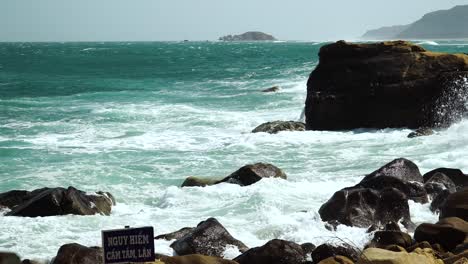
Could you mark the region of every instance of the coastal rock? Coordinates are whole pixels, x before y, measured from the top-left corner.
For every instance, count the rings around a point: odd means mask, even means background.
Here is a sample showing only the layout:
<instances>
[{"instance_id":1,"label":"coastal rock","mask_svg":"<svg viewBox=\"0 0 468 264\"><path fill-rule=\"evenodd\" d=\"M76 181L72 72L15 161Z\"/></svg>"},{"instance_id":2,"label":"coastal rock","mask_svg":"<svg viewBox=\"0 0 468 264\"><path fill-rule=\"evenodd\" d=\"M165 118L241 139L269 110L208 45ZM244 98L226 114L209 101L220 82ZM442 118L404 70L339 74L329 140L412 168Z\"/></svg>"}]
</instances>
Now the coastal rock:
<instances>
[{"instance_id":1,"label":"coastal rock","mask_svg":"<svg viewBox=\"0 0 468 264\"><path fill-rule=\"evenodd\" d=\"M364 250L361 256L357 262L357 264L370 264L368 263L377 264L403 264L414 263L437 264L445 264L442 260L436 258L432 250L430 249L426 249L416 252L409 253L405 252L396 252L378 248L369 248Z\"/></svg>"},{"instance_id":2,"label":"coastal rock","mask_svg":"<svg viewBox=\"0 0 468 264\"><path fill-rule=\"evenodd\" d=\"M462 219L455 217L449 217L441 220L435 224L431 224L425 223L418 226L415 231L414 236L415 240L419 242L426 241L432 244L437 243L441 245L446 249L450 251L456 248L460 244L464 243L467 238L468 232L468 223Z\"/></svg>"},{"instance_id":3,"label":"coastal rock","mask_svg":"<svg viewBox=\"0 0 468 264\"><path fill-rule=\"evenodd\" d=\"M468 175L464 174L460 169L448 168L439 168L434 170L430 171L423 175L424 182L429 182L429 181L435 174L439 173L443 174L449 178L456 186L458 191L459 190L464 187L468 186Z\"/></svg>"},{"instance_id":4,"label":"coastal rock","mask_svg":"<svg viewBox=\"0 0 468 264\"><path fill-rule=\"evenodd\" d=\"M407 197L409 199L422 204L427 203L428 199L426 190L423 184L416 182L405 182L397 178L388 176L377 176L379 177L374 177L364 181L355 186L355 188L359 187L366 188L370 188L379 191L391 187L396 189L404 193Z\"/></svg>"},{"instance_id":5,"label":"coastal rock","mask_svg":"<svg viewBox=\"0 0 468 264\"><path fill-rule=\"evenodd\" d=\"M201 187L210 186L215 184L219 182L219 179L202 178L198 177L189 177L185 179L181 186L182 187Z\"/></svg>"},{"instance_id":6,"label":"coastal rock","mask_svg":"<svg viewBox=\"0 0 468 264\"><path fill-rule=\"evenodd\" d=\"M271 35L262 32L254 31L250 31L239 35L230 35L224 36L219 38L220 41L273 41L277 39Z\"/></svg>"},{"instance_id":7,"label":"coastal rock","mask_svg":"<svg viewBox=\"0 0 468 264\"><path fill-rule=\"evenodd\" d=\"M413 138L417 137L433 135L434 133L434 132L431 128L423 127L424 128L419 128L416 130L407 135L408 138Z\"/></svg>"},{"instance_id":8,"label":"coastal rock","mask_svg":"<svg viewBox=\"0 0 468 264\"><path fill-rule=\"evenodd\" d=\"M6 252L0 252L0 264L21 264L20 258L15 254L14 253Z\"/></svg>"},{"instance_id":9,"label":"coastal rock","mask_svg":"<svg viewBox=\"0 0 468 264\"><path fill-rule=\"evenodd\" d=\"M399 127L417 128L422 127L438 127L447 126L461 119L466 110L465 105L466 86L458 82L468 76L468 56L463 54L449 54L429 52L421 47L408 42L399 41L368 44L354 44L341 41L321 47L319 54L319 64L311 74L307 84L306 115L306 130L339 130L359 128L376 128Z\"/></svg>"},{"instance_id":10,"label":"coastal rock","mask_svg":"<svg viewBox=\"0 0 468 264\"><path fill-rule=\"evenodd\" d=\"M71 244L67 244L60 247L58 251L57 255L51 264L99 264L104 263L103 258L103 252L101 248L95 247L88 247L78 244L75 243Z\"/></svg>"},{"instance_id":11,"label":"coastal rock","mask_svg":"<svg viewBox=\"0 0 468 264\"><path fill-rule=\"evenodd\" d=\"M446 189L437 194L433 199L430 206L430 210L433 212L441 213L440 212L440 211L442 207L445 203L448 197L451 193L448 189Z\"/></svg>"},{"instance_id":12,"label":"coastal rock","mask_svg":"<svg viewBox=\"0 0 468 264\"><path fill-rule=\"evenodd\" d=\"M241 167L241 168L219 182L219 183L224 182L235 184L242 186L247 186L255 183L259 181L264 178L279 178L286 179L287 177L285 173L279 168L271 164L265 163L256 163Z\"/></svg>"},{"instance_id":13,"label":"coastal rock","mask_svg":"<svg viewBox=\"0 0 468 264\"><path fill-rule=\"evenodd\" d=\"M377 170L371 173L364 178L361 183L368 181L374 178L383 176L392 177L396 178L405 182L418 182L423 183L424 181L423 177L420 172L418 166L413 162L407 159L403 158L398 158L388 163Z\"/></svg>"},{"instance_id":14,"label":"coastal rock","mask_svg":"<svg viewBox=\"0 0 468 264\"><path fill-rule=\"evenodd\" d=\"M61 188L45 188L36 190L25 195L23 201L19 204L13 206L11 211L6 214L8 216L24 216L28 217L49 216L72 214L79 215L91 215L96 214L109 215L115 200L110 193L105 193L87 194L84 192L71 187L67 189ZM21 201L17 199L14 201Z\"/></svg>"},{"instance_id":15,"label":"coastal rock","mask_svg":"<svg viewBox=\"0 0 468 264\"><path fill-rule=\"evenodd\" d=\"M177 231L169 233L156 236L155 239L160 239L169 240L176 240L181 238L192 232L195 228L193 227L185 227Z\"/></svg>"},{"instance_id":16,"label":"coastal rock","mask_svg":"<svg viewBox=\"0 0 468 264\"><path fill-rule=\"evenodd\" d=\"M457 217L462 219L468 222L468 187L466 187L460 191L456 192L449 195L441 207L440 212L439 219L450 217Z\"/></svg>"},{"instance_id":17,"label":"coastal rock","mask_svg":"<svg viewBox=\"0 0 468 264\"><path fill-rule=\"evenodd\" d=\"M333 256L335 257L330 257L319 262L318 264L354 264L354 262L348 258L343 256Z\"/></svg>"},{"instance_id":18,"label":"coastal rock","mask_svg":"<svg viewBox=\"0 0 468 264\"><path fill-rule=\"evenodd\" d=\"M0 193L0 205L11 209L16 206L28 200L30 197L31 192L23 190L13 190L4 193Z\"/></svg>"},{"instance_id":19,"label":"coastal rock","mask_svg":"<svg viewBox=\"0 0 468 264\"><path fill-rule=\"evenodd\" d=\"M201 255L221 257L227 245L233 245L237 247L240 252L245 252L249 248L240 241L232 237L230 233L214 218L210 218L205 221L199 223L198 226L189 233L178 239L170 245L178 255L203 254Z\"/></svg>"},{"instance_id":20,"label":"coastal rock","mask_svg":"<svg viewBox=\"0 0 468 264\"><path fill-rule=\"evenodd\" d=\"M278 239L275 239L268 242L264 245L260 247L252 248L242 254L234 259L237 263L242 264L253 264L251 263L260 264L301 264L306 261L305 254L302 247L296 243Z\"/></svg>"},{"instance_id":21,"label":"coastal rock","mask_svg":"<svg viewBox=\"0 0 468 264\"><path fill-rule=\"evenodd\" d=\"M322 261L331 257L343 256L352 260L355 261L358 259L359 255L358 250L351 246L352 245L345 244L339 245L323 244L319 246L312 252L312 258L314 262L314 263L318 263Z\"/></svg>"},{"instance_id":22,"label":"coastal rock","mask_svg":"<svg viewBox=\"0 0 468 264\"><path fill-rule=\"evenodd\" d=\"M305 124L301 122L291 121L272 121L274 122L270 122L264 123L258 126L253 130L252 129L252 133L264 132L266 133L275 134L281 131L305 131Z\"/></svg>"},{"instance_id":23,"label":"coastal rock","mask_svg":"<svg viewBox=\"0 0 468 264\"><path fill-rule=\"evenodd\" d=\"M438 172L434 174L426 181L425 182L424 186L428 194L434 197L436 196L444 190L448 190L451 193L456 191L457 187L453 181L446 175L442 173Z\"/></svg>"},{"instance_id":24,"label":"coastal rock","mask_svg":"<svg viewBox=\"0 0 468 264\"><path fill-rule=\"evenodd\" d=\"M159 260L152 264L237 264L237 262L220 258L217 257L207 256L196 254L191 254L193 255L179 256L171 256L173 257L168 256L158 255L157 258Z\"/></svg>"},{"instance_id":25,"label":"coastal rock","mask_svg":"<svg viewBox=\"0 0 468 264\"><path fill-rule=\"evenodd\" d=\"M287 175L279 168L271 164L265 163L255 163L246 165L221 180L205 178L192 177L188 177L183 183L180 187L192 187L194 186L203 187L223 183L237 184L241 186L247 186L255 183L259 181L264 178L278 178L287 179Z\"/></svg>"},{"instance_id":26,"label":"coastal rock","mask_svg":"<svg viewBox=\"0 0 468 264\"><path fill-rule=\"evenodd\" d=\"M273 87L262 90L262 92L267 93L277 92L280 91L280 87L276 86L273 86Z\"/></svg>"},{"instance_id":27,"label":"coastal rock","mask_svg":"<svg viewBox=\"0 0 468 264\"><path fill-rule=\"evenodd\" d=\"M399 231L377 231L374 235L373 240L372 238L371 242L366 246L369 247L385 248L391 245L396 245L405 248L409 247L413 244L413 240L411 236L409 234Z\"/></svg>"},{"instance_id":28,"label":"coastal rock","mask_svg":"<svg viewBox=\"0 0 468 264\"><path fill-rule=\"evenodd\" d=\"M390 222L398 222L402 220L404 225L409 226L412 224L410 218L408 200L405 194L394 188L389 188L378 191L367 188L346 188L337 192L324 204L319 208L319 213L323 221L337 221L342 224L349 226L363 227L366 228L372 225L380 226Z\"/></svg>"}]
</instances>

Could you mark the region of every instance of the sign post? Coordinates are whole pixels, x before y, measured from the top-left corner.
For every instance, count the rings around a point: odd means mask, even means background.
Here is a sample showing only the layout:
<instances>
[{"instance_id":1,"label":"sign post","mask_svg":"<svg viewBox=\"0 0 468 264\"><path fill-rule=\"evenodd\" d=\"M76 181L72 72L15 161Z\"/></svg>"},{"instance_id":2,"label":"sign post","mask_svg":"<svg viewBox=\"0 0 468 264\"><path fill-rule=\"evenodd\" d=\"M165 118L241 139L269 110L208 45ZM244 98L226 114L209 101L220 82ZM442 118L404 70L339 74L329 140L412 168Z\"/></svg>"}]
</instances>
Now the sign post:
<instances>
[{"instance_id":1,"label":"sign post","mask_svg":"<svg viewBox=\"0 0 468 264\"><path fill-rule=\"evenodd\" d=\"M140 228L130 228L111 230L102 230L102 242L104 258L104 264L119 263L155 262L154 239L154 232L153 227L142 227Z\"/></svg>"}]
</instances>

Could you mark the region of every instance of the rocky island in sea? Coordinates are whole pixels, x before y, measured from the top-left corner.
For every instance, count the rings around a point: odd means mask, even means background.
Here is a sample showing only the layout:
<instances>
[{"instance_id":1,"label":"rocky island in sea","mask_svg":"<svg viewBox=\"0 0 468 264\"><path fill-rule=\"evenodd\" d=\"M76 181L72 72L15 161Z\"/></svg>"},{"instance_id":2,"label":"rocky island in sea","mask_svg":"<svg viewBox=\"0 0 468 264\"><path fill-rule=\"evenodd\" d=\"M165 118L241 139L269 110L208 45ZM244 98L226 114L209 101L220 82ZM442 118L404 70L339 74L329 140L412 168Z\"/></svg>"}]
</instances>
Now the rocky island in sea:
<instances>
[{"instance_id":1,"label":"rocky island in sea","mask_svg":"<svg viewBox=\"0 0 468 264\"><path fill-rule=\"evenodd\" d=\"M242 34L236 35L227 35L219 38L220 41L273 41L278 40L273 36L262 32L256 31L250 31Z\"/></svg>"},{"instance_id":2,"label":"rocky island in sea","mask_svg":"<svg viewBox=\"0 0 468 264\"><path fill-rule=\"evenodd\" d=\"M384 27L378 29L370 30L361 37L364 39L415 39L459 39L468 38L468 5L460 5L448 10L441 10L425 14L422 18L415 22L407 25Z\"/></svg>"}]
</instances>

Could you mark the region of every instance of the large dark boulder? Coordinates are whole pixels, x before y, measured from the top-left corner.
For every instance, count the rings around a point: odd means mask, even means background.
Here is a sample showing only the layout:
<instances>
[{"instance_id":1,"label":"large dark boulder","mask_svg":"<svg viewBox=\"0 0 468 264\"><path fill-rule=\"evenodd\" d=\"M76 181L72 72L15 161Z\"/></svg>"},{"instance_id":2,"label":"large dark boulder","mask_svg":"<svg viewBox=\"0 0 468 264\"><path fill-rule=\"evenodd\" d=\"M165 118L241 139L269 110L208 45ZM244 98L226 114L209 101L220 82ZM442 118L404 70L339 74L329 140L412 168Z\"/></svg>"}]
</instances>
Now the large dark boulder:
<instances>
[{"instance_id":1,"label":"large dark boulder","mask_svg":"<svg viewBox=\"0 0 468 264\"><path fill-rule=\"evenodd\" d=\"M435 174L440 173L444 175L450 179L455 185L458 189L468 186L468 175L464 174L460 169L448 168L439 168L434 170L430 171L423 175L424 182L429 182L430 180Z\"/></svg>"},{"instance_id":2,"label":"large dark boulder","mask_svg":"<svg viewBox=\"0 0 468 264\"><path fill-rule=\"evenodd\" d=\"M287 177L285 173L279 168L271 164L263 163L257 163L244 166L222 180L217 183L225 182L236 184L243 186L247 186L255 183L259 181L264 178L279 178L286 179Z\"/></svg>"},{"instance_id":3,"label":"large dark boulder","mask_svg":"<svg viewBox=\"0 0 468 264\"><path fill-rule=\"evenodd\" d=\"M305 253L301 245L288 241L277 239L267 242L264 246L252 248L240 255L233 260L241 264L300 264L305 263L306 259Z\"/></svg>"},{"instance_id":4,"label":"large dark boulder","mask_svg":"<svg viewBox=\"0 0 468 264\"><path fill-rule=\"evenodd\" d=\"M423 177L420 172L419 169L415 163L407 159L403 158L398 158L388 163L377 170L365 176L365 178L360 182L362 183L377 177L385 176L392 177L399 179L405 182L411 181L416 182L424 183Z\"/></svg>"},{"instance_id":5,"label":"large dark boulder","mask_svg":"<svg viewBox=\"0 0 468 264\"><path fill-rule=\"evenodd\" d=\"M339 130L359 128L373 128L404 127L413 128L446 126L461 119L466 112L465 103L466 87L457 82L468 75L468 56L463 54L449 54L430 52L421 47L408 42L400 41L365 44L355 44L339 41L322 47L319 53L319 63L310 76L307 84L306 115L306 128L310 130Z\"/></svg>"},{"instance_id":6,"label":"large dark boulder","mask_svg":"<svg viewBox=\"0 0 468 264\"><path fill-rule=\"evenodd\" d=\"M51 264L99 264L104 263L103 258L103 252L101 248L95 247L88 247L78 244L75 243L71 244L67 244L60 247L58 251L57 255Z\"/></svg>"},{"instance_id":7,"label":"large dark boulder","mask_svg":"<svg viewBox=\"0 0 468 264\"><path fill-rule=\"evenodd\" d=\"M184 236L178 239L170 245L178 255L183 255L198 254L218 257L222 257L227 245L232 245L237 246L240 252L244 252L249 249L245 244L231 236L231 234L214 218L210 218L205 221L201 222L190 232Z\"/></svg>"},{"instance_id":8,"label":"large dark boulder","mask_svg":"<svg viewBox=\"0 0 468 264\"><path fill-rule=\"evenodd\" d=\"M19 264L21 263L20 259L15 253L5 252L0 252L0 264Z\"/></svg>"},{"instance_id":9,"label":"large dark boulder","mask_svg":"<svg viewBox=\"0 0 468 264\"><path fill-rule=\"evenodd\" d=\"M401 219L405 225L410 226L411 222L409 210L408 199L404 193L394 188L387 188L379 191L368 188L346 188L337 192L324 204L319 208L319 213L323 221L336 221L344 225L360 227L368 227L373 225L378 226L382 226L390 222L399 222Z\"/></svg>"},{"instance_id":10,"label":"large dark boulder","mask_svg":"<svg viewBox=\"0 0 468 264\"><path fill-rule=\"evenodd\" d=\"M305 124L301 122L293 121L273 121L271 122L263 123L252 130L252 133L256 133L263 132L273 134L275 134L282 131L305 131Z\"/></svg>"},{"instance_id":11,"label":"large dark boulder","mask_svg":"<svg viewBox=\"0 0 468 264\"><path fill-rule=\"evenodd\" d=\"M10 216L23 216L28 217L49 216L73 214L78 215L89 215L98 214L109 215L112 207L115 203L115 200L110 193L99 192L95 194L88 194L73 187L69 187L68 189L60 188L46 188L40 189L30 192L23 196L22 200L17 198L13 201L12 199L8 200L12 210L5 215ZM19 204L13 204L19 201Z\"/></svg>"},{"instance_id":12,"label":"large dark boulder","mask_svg":"<svg viewBox=\"0 0 468 264\"><path fill-rule=\"evenodd\" d=\"M414 236L415 240L419 242L426 241L432 244L436 243L442 245L445 249L450 251L454 249L459 245L464 243L467 239L468 231L468 223L462 219L455 217L451 217L442 219L435 224L424 223L418 226L415 231Z\"/></svg>"},{"instance_id":13,"label":"large dark boulder","mask_svg":"<svg viewBox=\"0 0 468 264\"><path fill-rule=\"evenodd\" d=\"M327 244L323 244L319 246L312 252L312 258L314 262L315 263L319 263L321 261L331 257L342 256L344 256L356 262L359 257L359 251L355 248L350 245L346 244L337 245Z\"/></svg>"},{"instance_id":14,"label":"large dark boulder","mask_svg":"<svg viewBox=\"0 0 468 264\"><path fill-rule=\"evenodd\" d=\"M408 138L412 138L426 136L433 135L435 131L430 128L424 127L423 128L419 128L416 130L407 135Z\"/></svg>"},{"instance_id":15,"label":"large dark boulder","mask_svg":"<svg viewBox=\"0 0 468 264\"><path fill-rule=\"evenodd\" d=\"M458 217L468 222L468 186L463 189L455 193L450 194L441 206L440 209L440 216L439 214L440 219L451 217Z\"/></svg>"}]
</instances>

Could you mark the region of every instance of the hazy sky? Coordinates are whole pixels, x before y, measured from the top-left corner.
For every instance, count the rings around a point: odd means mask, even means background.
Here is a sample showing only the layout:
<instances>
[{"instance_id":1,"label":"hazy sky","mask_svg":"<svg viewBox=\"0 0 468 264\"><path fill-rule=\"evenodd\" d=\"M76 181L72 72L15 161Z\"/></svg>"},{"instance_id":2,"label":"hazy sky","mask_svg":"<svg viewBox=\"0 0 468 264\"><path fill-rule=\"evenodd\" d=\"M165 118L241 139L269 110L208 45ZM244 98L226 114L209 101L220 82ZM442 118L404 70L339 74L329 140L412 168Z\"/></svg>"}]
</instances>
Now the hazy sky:
<instances>
[{"instance_id":1,"label":"hazy sky","mask_svg":"<svg viewBox=\"0 0 468 264\"><path fill-rule=\"evenodd\" d=\"M214 40L223 35L255 30L271 33L279 39L290 40L320 40L355 39L360 36L368 29L389 25L410 23L418 19L427 12L450 8L456 5L468 4L468 0L314 0L141 0L0 0L0 41L89 41L162 40Z\"/></svg>"}]
</instances>

